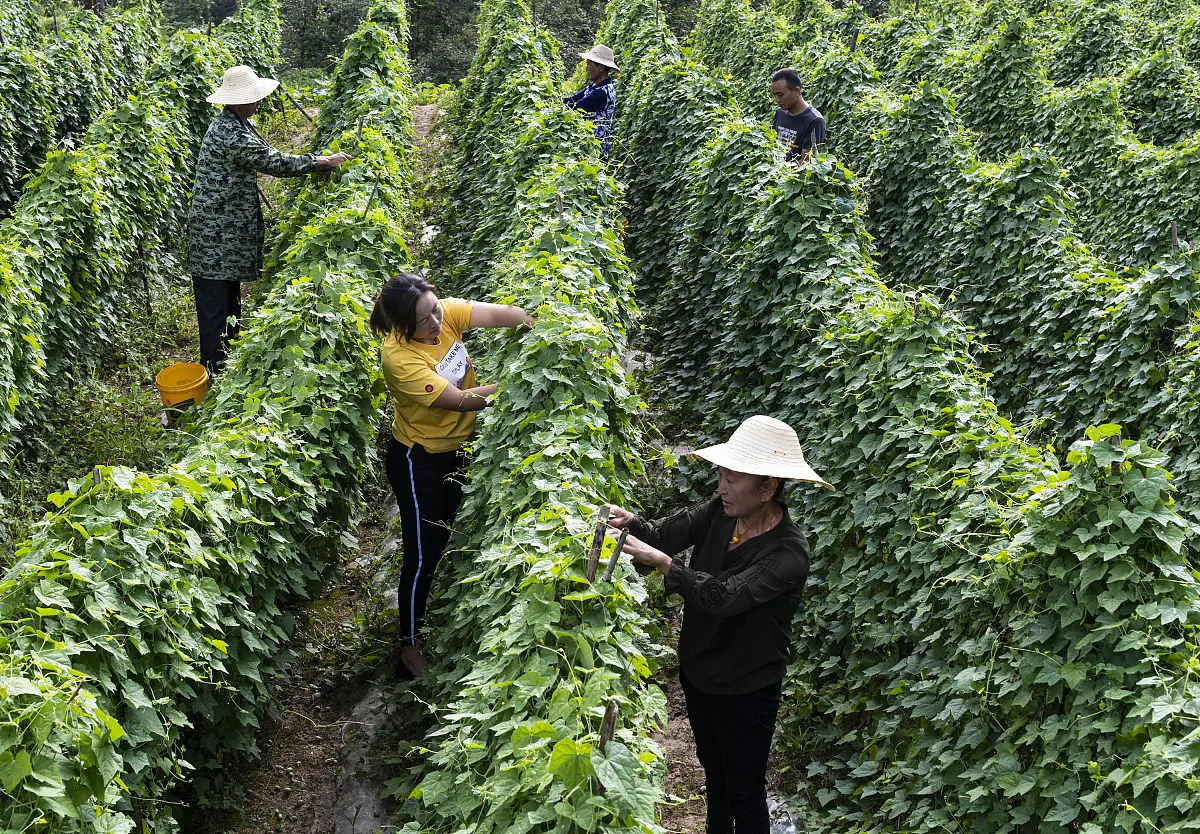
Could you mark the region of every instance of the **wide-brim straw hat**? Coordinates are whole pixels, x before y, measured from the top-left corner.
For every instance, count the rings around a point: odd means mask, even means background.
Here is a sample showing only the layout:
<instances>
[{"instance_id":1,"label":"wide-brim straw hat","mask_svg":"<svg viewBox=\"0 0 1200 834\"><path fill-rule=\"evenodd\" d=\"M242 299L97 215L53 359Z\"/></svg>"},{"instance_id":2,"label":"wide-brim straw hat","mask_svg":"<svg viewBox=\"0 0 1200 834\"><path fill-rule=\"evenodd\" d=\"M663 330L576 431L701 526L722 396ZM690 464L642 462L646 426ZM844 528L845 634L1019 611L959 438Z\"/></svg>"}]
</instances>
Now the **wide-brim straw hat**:
<instances>
[{"instance_id":1,"label":"wide-brim straw hat","mask_svg":"<svg viewBox=\"0 0 1200 834\"><path fill-rule=\"evenodd\" d=\"M734 432L727 442L697 450L693 454L726 469L748 474L809 482L834 490L833 486L824 480L807 464L796 432L787 424L770 416L756 415L745 420Z\"/></svg>"},{"instance_id":2,"label":"wide-brim straw hat","mask_svg":"<svg viewBox=\"0 0 1200 834\"><path fill-rule=\"evenodd\" d=\"M581 58L586 59L618 71L613 50L607 46L600 44L596 44L589 51L578 54Z\"/></svg>"},{"instance_id":3,"label":"wide-brim straw hat","mask_svg":"<svg viewBox=\"0 0 1200 834\"><path fill-rule=\"evenodd\" d=\"M249 104L260 101L277 88L280 83L276 80L259 77L252 68L242 65L232 67L225 71L222 84L206 99L209 103L230 105Z\"/></svg>"}]
</instances>

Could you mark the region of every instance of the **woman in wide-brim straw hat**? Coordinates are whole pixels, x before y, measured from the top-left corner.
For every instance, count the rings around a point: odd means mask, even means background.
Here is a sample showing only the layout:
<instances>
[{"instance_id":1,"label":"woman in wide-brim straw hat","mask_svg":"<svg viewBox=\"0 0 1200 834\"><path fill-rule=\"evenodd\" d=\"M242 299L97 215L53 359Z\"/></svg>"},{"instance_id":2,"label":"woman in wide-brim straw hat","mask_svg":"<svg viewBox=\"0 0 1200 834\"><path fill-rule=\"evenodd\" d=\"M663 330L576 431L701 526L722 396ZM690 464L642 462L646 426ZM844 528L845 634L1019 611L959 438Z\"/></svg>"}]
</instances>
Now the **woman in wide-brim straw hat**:
<instances>
[{"instance_id":1,"label":"woman in wide-brim straw hat","mask_svg":"<svg viewBox=\"0 0 1200 834\"><path fill-rule=\"evenodd\" d=\"M587 85L577 92L563 100L567 106L580 110L585 118L593 124L594 135L601 141L601 156L606 159L611 151L610 137L616 102L614 78L619 72L612 49L602 44L594 45L588 52L578 54L586 61Z\"/></svg>"},{"instance_id":2,"label":"woman in wide-brim straw hat","mask_svg":"<svg viewBox=\"0 0 1200 834\"><path fill-rule=\"evenodd\" d=\"M682 594L685 601L678 650L681 684L707 784L707 834L742 834L768 834L770 826L766 797L766 768L791 642L791 626L808 573L809 546L780 499L785 480L813 483L833 490L807 463L795 431L784 422L767 416L753 416L742 423L727 442L694 452L719 467L716 496L661 520L646 522L621 507L610 507L610 525L630 531L623 547L637 563L650 565L664 575L666 591ZM690 565L673 557L693 547Z\"/></svg>"},{"instance_id":3,"label":"woman in wide-brim straw hat","mask_svg":"<svg viewBox=\"0 0 1200 834\"><path fill-rule=\"evenodd\" d=\"M193 280L199 329L201 359L213 376L224 366L228 341L236 335L236 319L240 317L240 282L256 280L261 272L265 230L259 200L257 175L296 176L329 169L349 159L345 153L319 157L310 153L294 155L277 151L256 135L248 120L255 113L261 100L277 88L278 81L259 77L249 66L235 66L225 71L222 83L206 100L225 107L208 128L199 153L188 221L187 269Z\"/></svg>"}]
</instances>

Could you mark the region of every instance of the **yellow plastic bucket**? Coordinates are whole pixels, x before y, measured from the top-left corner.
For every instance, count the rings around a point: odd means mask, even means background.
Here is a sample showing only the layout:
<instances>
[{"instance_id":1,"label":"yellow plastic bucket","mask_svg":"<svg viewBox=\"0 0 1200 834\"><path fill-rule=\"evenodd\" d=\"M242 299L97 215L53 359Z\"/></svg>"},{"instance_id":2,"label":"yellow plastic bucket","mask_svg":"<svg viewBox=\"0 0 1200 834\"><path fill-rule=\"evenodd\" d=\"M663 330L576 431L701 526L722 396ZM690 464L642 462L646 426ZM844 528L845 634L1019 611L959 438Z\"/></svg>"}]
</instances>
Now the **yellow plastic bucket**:
<instances>
[{"instance_id":1,"label":"yellow plastic bucket","mask_svg":"<svg viewBox=\"0 0 1200 834\"><path fill-rule=\"evenodd\" d=\"M203 365L188 362L169 365L155 376L155 383L168 416L169 422L173 424L174 420L172 410L200 403L208 390L208 373Z\"/></svg>"}]
</instances>

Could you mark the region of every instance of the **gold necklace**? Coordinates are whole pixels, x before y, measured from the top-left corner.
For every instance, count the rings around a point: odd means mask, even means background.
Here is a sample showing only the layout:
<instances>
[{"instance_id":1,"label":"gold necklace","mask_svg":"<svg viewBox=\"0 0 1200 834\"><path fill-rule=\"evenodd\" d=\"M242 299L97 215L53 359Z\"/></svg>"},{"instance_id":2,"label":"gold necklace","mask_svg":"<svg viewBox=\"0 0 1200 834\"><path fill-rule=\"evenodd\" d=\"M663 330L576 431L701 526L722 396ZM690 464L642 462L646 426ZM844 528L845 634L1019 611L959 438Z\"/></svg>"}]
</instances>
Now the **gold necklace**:
<instances>
[{"instance_id":1,"label":"gold necklace","mask_svg":"<svg viewBox=\"0 0 1200 834\"><path fill-rule=\"evenodd\" d=\"M746 529L739 536L738 529L741 519L735 519L735 529L733 534L729 540L729 544L737 544L744 539L752 537L747 535L753 527L748 524ZM770 502L763 505L763 508L755 515L755 521L759 520L770 510Z\"/></svg>"}]
</instances>

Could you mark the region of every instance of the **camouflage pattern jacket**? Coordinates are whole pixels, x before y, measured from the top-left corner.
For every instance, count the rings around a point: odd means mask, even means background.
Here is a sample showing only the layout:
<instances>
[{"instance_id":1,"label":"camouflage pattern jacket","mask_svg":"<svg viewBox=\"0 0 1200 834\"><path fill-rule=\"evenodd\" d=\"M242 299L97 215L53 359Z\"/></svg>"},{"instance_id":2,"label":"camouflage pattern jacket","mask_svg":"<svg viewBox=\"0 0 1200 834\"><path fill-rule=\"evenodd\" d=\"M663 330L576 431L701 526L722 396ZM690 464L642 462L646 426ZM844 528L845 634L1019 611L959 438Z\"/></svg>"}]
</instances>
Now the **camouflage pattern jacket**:
<instances>
[{"instance_id":1,"label":"camouflage pattern jacket","mask_svg":"<svg viewBox=\"0 0 1200 834\"><path fill-rule=\"evenodd\" d=\"M189 214L187 268L193 278L236 281L258 279L262 268L265 231L257 187L257 176L259 172L278 177L303 175L316 170L316 158L314 154L290 155L274 149L252 134L232 111L225 109L209 126L200 149Z\"/></svg>"}]
</instances>

